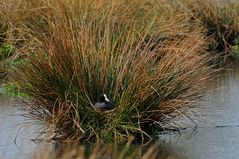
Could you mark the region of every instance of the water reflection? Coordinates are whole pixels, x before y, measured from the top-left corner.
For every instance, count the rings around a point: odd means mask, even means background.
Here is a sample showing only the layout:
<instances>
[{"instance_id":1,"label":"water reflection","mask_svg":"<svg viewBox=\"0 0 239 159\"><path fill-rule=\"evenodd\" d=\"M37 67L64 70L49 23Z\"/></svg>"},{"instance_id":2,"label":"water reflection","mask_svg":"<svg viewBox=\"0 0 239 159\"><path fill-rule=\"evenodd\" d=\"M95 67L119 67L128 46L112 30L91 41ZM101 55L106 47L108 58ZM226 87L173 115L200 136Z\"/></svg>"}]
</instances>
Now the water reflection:
<instances>
[{"instance_id":1,"label":"water reflection","mask_svg":"<svg viewBox=\"0 0 239 159\"><path fill-rule=\"evenodd\" d=\"M200 105L197 110L202 116L203 122L198 121L200 122L198 123L204 127L207 126L215 125L222 126L235 126L239 125L239 120L238 122L239 116L239 65L237 64L236 64L229 67L220 73L218 78L215 80L207 83L208 90L207 93L205 97L202 101L203 101Z\"/></svg>"},{"instance_id":2,"label":"water reflection","mask_svg":"<svg viewBox=\"0 0 239 159\"><path fill-rule=\"evenodd\" d=\"M12 99L6 99L6 97L2 96L0 96L0 144L0 159L1 157L5 159L15 158L17 154L26 155L35 149L35 145L28 139L33 136L33 130L29 129L25 129L27 130L25 131L21 131L18 138L16 138L18 131L22 129L23 130L23 126L25 126L21 124L24 123L24 119L20 116L20 112L18 110L14 105L15 101ZM16 139L16 143L14 143L15 137Z\"/></svg>"},{"instance_id":3,"label":"water reflection","mask_svg":"<svg viewBox=\"0 0 239 159\"><path fill-rule=\"evenodd\" d=\"M34 158L37 159L42 158L42 157L46 159L70 159L68 158L75 159L83 158L98 159L121 159L125 158L132 159L136 159L140 158L145 159L151 158L149 159L154 159L158 158L163 159L182 159L186 158L181 156L183 155L179 153L181 151L175 152L171 149L167 149L170 147L164 146L164 143L159 142L151 145L146 146L131 144L133 143L118 144L114 143L102 144L83 144L85 145L79 144L62 144L57 146L50 150L48 149L47 148L44 152L45 156L43 156L38 153L36 153Z\"/></svg>"},{"instance_id":4,"label":"water reflection","mask_svg":"<svg viewBox=\"0 0 239 159\"><path fill-rule=\"evenodd\" d=\"M8 159L19 158L17 159L38 158L105 158L109 159L114 158L122 158L123 155L132 156L132 158L147 158L147 152L151 151L157 153L149 153L150 157L171 159L178 158L201 159L208 158L212 159L225 158L238 158L239 154L238 150L239 148L239 93L239 65L234 65L221 72L216 80L207 83L207 93L206 97L202 99L198 107L193 110L198 115L193 118L197 123L198 125L197 133L191 129L182 130L180 134L176 133L172 133L164 135L160 135L159 139L152 149L135 144L130 144L130 146L123 144L84 144L71 144L44 143L36 144L30 140L35 137L36 128L32 127L25 130L22 128L19 133L15 145L14 140L18 132L19 128L23 127L24 119L20 116L20 112L14 104L16 102L12 99L7 99L0 95L0 158Z\"/></svg>"},{"instance_id":5,"label":"water reflection","mask_svg":"<svg viewBox=\"0 0 239 159\"><path fill-rule=\"evenodd\" d=\"M239 131L239 128L235 127L221 128L209 127L205 127L203 128L199 128L197 133L195 134L191 132L193 131L188 130L181 132L181 136L179 137L174 134L161 136L163 137L162 138L167 144L165 145L172 148L170 149L180 149L181 153L183 154L185 158L198 159L203 159L207 158L214 159L221 159L228 158L233 159L238 158L239 152L238 153L239 145L239 139L238 135Z\"/></svg>"}]
</instances>

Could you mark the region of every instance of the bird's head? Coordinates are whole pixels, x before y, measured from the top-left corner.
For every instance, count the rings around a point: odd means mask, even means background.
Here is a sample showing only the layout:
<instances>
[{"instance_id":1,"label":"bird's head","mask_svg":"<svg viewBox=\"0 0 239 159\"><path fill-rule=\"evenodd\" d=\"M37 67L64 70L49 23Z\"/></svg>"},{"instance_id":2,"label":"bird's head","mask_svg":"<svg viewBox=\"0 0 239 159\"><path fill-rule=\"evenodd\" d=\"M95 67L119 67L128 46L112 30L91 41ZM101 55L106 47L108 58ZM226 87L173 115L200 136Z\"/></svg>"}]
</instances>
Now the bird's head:
<instances>
[{"instance_id":1,"label":"bird's head","mask_svg":"<svg viewBox=\"0 0 239 159\"><path fill-rule=\"evenodd\" d=\"M102 94L98 96L97 101L97 102L101 102L99 103L103 102L107 101L107 102L111 101L107 98L106 94Z\"/></svg>"}]
</instances>

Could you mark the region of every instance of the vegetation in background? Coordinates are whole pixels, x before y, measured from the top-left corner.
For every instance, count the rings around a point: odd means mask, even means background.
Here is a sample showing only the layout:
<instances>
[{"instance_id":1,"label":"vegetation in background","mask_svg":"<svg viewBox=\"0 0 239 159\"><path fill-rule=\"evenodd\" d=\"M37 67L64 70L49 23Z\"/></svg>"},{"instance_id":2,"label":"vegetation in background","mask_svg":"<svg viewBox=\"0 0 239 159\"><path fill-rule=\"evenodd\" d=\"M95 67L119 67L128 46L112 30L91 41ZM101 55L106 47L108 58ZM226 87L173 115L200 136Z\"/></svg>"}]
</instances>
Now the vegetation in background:
<instances>
[{"instance_id":1,"label":"vegetation in background","mask_svg":"<svg viewBox=\"0 0 239 159\"><path fill-rule=\"evenodd\" d=\"M232 52L234 57L238 60L239 58L239 38L237 38L236 40L235 38L232 48Z\"/></svg>"},{"instance_id":2,"label":"vegetation in background","mask_svg":"<svg viewBox=\"0 0 239 159\"><path fill-rule=\"evenodd\" d=\"M22 57L24 57L27 52L26 48L30 48L31 44L29 38L26 33L25 35L24 26L31 22L31 17L38 18L41 13L41 11L44 12L44 5L38 1L30 2L32 1L18 0L5 0L0 2L0 78L1 84L4 83L1 87L9 86L14 84L8 84L8 77L11 72L13 67L19 65L23 62ZM19 90L15 90L12 92L4 91L8 94L12 95ZM8 88L5 89L8 90Z\"/></svg>"},{"instance_id":3,"label":"vegetation in background","mask_svg":"<svg viewBox=\"0 0 239 159\"><path fill-rule=\"evenodd\" d=\"M8 77L8 73L11 72L12 66L18 65L21 64L21 58L16 55L16 50L13 46L9 44L3 43L0 47L0 82L1 80L0 84L1 84L6 81L6 80Z\"/></svg>"},{"instance_id":4,"label":"vegetation in background","mask_svg":"<svg viewBox=\"0 0 239 159\"><path fill-rule=\"evenodd\" d=\"M5 35L5 31L3 22L2 18L2 14L0 14L0 81L2 81L4 75L3 64L2 59L3 55L2 50L7 50L1 47L4 47L2 46L4 41Z\"/></svg>"},{"instance_id":5,"label":"vegetation in background","mask_svg":"<svg viewBox=\"0 0 239 159\"><path fill-rule=\"evenodd\" d=\"M239 37L239 3L234 1L224 1L202 0L196 1L186 0L182 0L181 3L182 1L183 9L186 5L186 10L192 13L192 17L191 18L192 22L199 22L206 30L207 28L207 37L211 37L210 46L210 51L219 53L224 52L222 55L222 59L226 60L229 57L234 57L232 50L236 50L234 48L235 42Z\"/></svg>"}]
</instances>

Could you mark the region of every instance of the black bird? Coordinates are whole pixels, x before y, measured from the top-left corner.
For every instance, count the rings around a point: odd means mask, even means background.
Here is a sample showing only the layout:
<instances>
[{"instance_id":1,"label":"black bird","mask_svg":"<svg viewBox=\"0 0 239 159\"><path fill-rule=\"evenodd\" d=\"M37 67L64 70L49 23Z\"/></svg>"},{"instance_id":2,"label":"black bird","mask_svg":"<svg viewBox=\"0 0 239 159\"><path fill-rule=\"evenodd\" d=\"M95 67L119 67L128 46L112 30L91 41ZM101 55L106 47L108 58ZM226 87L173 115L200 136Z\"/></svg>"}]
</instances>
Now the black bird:
<instances>
[{"instance_id":1,"label":"black bird","mask_svg":"<svg viewBox=\"0 0 239 159\"><path fill-rule=\"evenodd\" d=\"M103 94L99 95L97 99L97 103L94 105L97 109L102 110L111 110L115 108L115 104L114 102L109 100L106 95L107 94Z\"/></svg>"}]
</instances>

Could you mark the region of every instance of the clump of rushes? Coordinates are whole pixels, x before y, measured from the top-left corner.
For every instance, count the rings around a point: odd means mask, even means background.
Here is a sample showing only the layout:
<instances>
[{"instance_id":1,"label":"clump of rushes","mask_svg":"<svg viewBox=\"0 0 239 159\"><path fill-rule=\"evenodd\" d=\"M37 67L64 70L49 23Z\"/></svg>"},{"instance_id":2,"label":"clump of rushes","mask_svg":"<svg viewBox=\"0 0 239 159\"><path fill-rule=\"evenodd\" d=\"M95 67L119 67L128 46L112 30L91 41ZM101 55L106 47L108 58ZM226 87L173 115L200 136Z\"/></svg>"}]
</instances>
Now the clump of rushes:
<instances>
[{"instance_id":1,"label":"clump of rushes","mask_svg":"<svg viewBox=\"0 0 239 159\"><path fill-rule=\"evenodd\" d=\"M210 49L211 51L224 52L223 57L232 56L232 49L234 45L235 41L239 36L239 17L238 19L239 13L239 3L234 1L235 2L229 1L219 1L203 0L193 1L184 0L180 1L183 2L183 6L189 10L192 14L192 22L198 21L200 23L207 29L207 36L211 37Z\"/></svg>"},{"instance_id":2,"label":"clump of rushes","mask_svg":"<svg viewBox=\"0 0 239 159\"><path fill-rule=\"evenodd\" d=\"M75 140L103 139L108 140L126 140L132 137L150 138L159 130L164 129L174 122L175 116L185 116L185 113L199 96L204 81L209 77L210 69L206 64L209 60L206 50L206 45L203 30L195 25L191 26L185 14L175 10L157 1L153 2L135 1L76 1L49 1L49 10L54 16L42 13L42 18L44 22L44 28L38 20L32 19L26 29L33 45L29 50L29 55L25 57L24 63L16 68L15 81L22 91L32 98L29 103L25 105L26 115L32 119L43 121L45 125L45 131L53 132L56 138ZM98 95L104 93L117 104L113 111L100 112L94 109L94 105Z\"/></svg>"}]
</instances>

